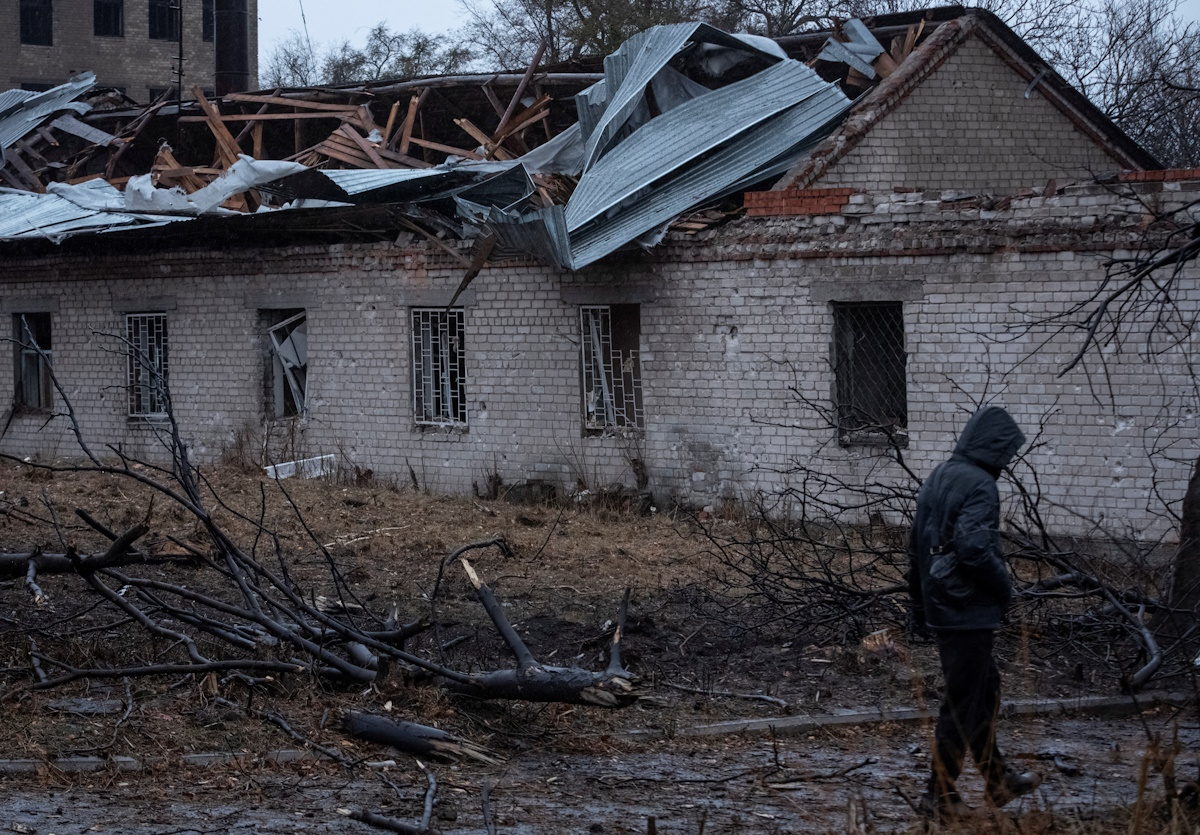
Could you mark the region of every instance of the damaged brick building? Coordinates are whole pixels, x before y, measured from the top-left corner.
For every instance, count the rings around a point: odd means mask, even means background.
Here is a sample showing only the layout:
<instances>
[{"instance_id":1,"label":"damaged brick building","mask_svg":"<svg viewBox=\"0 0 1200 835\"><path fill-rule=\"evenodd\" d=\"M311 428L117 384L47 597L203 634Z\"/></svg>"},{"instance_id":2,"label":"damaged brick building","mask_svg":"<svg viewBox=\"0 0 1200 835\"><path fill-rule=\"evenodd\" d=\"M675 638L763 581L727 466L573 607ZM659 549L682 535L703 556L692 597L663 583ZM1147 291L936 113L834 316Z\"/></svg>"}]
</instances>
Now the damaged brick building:
<instances>
[{"instance_id":1,"label":"damaged brick building","mask_svg":"<svg viewBox=\"0 0 1200 835\"><path fill-rule=\"evenodd\" d=\"M718 118L693 81L666 87L653 34L633 53L605 63L604 107L590 118L587 90L576 98L584 128L583 171L564 210L529 152L483 136L470 169L410 160L420 153L457 150L412 119L422 82L372 92L376 114L356 115L315 148L360 161L337 172L294 142L305 171L272 170L224 202L243 211L151 211L166 182L118 210L101 180L90 217L0 225L0 309L23 341L0 367L0 388L15 393L0 442L4 452L50 458L78 454L66 421L46 419L58 400L42 367L49 356L89 438L153 459L165 404L154 376L168 376L174 409L200 460L214 461L241 439L275 462L331 454L361 469L448 493L535 480L565 490L620 482L701 507L781 487L820 467L859 484L906 478L890 450L920 475L945 456L968 411L983 401L1005 405L1037 440L1031 455L1052 525L1081 532L1097 521L1151 536L1168 528L1158 497L1180 497L1197 450L1191 340L1142 343L1134 325L1125 352L1106 351L1059 377L1079 343L1056 317L1095 293L1111 257L1144 244L1148 215L1195 200L1200 172L1164 171L989 13L950 9L866 20L872 41L853 30L780 40L789 59L798 53L846 98L817 117L793 107L806 132L782 141L765 116L748 114L741 137L700 149L676 170L660 158L691 153L689 141L663 127L673 115ZM621 190L611 176L592 186L586 171L622 154L622 166L650 173ZM730 48L722 37L697 29L660 48L671 61L698 42ZM597 80L584 71L572 90L544 71L540 91L559 100ZM256 115L229 116L229 98L192 119L241 127ZM619 94L642 70L659 85L643 100ZM754 58L767 67L729 86L786 70L761 44ZM252 203L288 201L288 210L248 212ZM1195 281L1176 304L1196 313ZM44 200L8 189L0 202ZM667 107L672 90L692 90L684 104ZM620 133L641 106L649 118ZM741 177L719 178L745 162Z\"/></svg>"}]
</instances>

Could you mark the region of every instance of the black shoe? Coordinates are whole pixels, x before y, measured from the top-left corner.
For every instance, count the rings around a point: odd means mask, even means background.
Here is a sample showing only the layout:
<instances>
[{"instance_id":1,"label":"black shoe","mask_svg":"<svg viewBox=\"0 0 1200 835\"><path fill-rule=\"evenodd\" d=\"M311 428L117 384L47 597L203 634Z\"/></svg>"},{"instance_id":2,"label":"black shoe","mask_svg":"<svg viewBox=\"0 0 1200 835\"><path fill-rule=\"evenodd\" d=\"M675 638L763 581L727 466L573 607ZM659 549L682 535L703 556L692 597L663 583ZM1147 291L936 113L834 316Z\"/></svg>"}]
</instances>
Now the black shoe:
<instances>
[{"instance_id":1,"label":"black shoe","mask_svg":"<svg viewBox=\"0 0 1200 835\"><path fill-rule=\"evenodd\" d=\"M1042 783L1042 775L1037 772L1026 772L1020 773L1010 769L1006 769L1002 785L990 787L987 792L988 803L998 808L1003 807L1016 798L1031 792Z\"/></svg>"},{"instance_id":2,"label":"black shoe","mask_svg":"<svg viewBox=\"0 0 1200 835\"><path fill-rule=\"evenodd\" d=\"M944 823L969 817L974 810L956 793L952 796L936 795L928 791L918 800L918 811L925 820Z\"/></svg>"}]
</instances>

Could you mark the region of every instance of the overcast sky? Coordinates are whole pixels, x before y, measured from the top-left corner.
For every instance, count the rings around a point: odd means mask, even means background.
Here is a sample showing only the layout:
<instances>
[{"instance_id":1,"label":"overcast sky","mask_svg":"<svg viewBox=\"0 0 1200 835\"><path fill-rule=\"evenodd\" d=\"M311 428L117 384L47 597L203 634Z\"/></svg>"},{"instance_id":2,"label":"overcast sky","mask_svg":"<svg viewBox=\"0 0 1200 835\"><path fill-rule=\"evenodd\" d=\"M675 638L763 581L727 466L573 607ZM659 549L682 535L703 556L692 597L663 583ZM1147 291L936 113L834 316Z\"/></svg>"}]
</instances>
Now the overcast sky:
<instances>
[{"instance_id":1,"label":"overcast sky","mask_svg":"<svg viewBox=\"0 0 1200 835\"><path fill-rule=\"evenodd\" d=\"M368 30L376 23L386 20L392 29L404 31L417 27L427 32L441 32L459 27L462 10L455 0L298 0L259 0L259 48L260 60L269 54L275 42L286 37L290 30L302 31L301 7L307 22L308 33L314 44L348 40L356 44L362 43ZM1180 11L1189 20L1200 21L1200 0L1182 0ZM938 0L931 0L931 5L938 5Z\"/></svg>"}]
</instances>

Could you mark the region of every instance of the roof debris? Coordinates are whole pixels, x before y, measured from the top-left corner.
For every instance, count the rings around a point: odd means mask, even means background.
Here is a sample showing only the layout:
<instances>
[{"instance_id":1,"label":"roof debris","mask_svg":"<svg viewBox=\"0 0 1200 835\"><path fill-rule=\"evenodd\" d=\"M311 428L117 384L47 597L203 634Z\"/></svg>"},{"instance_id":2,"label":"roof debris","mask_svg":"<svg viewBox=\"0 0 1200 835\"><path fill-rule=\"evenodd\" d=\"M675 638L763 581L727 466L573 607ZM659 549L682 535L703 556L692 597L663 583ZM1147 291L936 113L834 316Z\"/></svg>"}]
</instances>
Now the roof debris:
<instances>
[{"instance_id":1,"label":"roof debris","mask_svg":"<svg viewBox=\"0 0 1200 835\"><path fill-rule=\"evenodd\" d=\"M652 247L670 230L693 234L742 212L738 195L752 185L776 179L843 124L855 98L893 73L931 32L965 12L948 9L875 20L873 30L857 20L843 21L836 31L777 39L730 34L700 23L659 26L635 35L599 64L599 58L543 68L540 53L523 73L481 74L233 94L211 101L196 87L193 100L136 106L117 91L98 89L90 72L44 93L0 92L0 240L63 240L74 235L165 226L185 233L192 218L249 215L243 228L280 229L267 216L305 211L304 227L363 232L345 212L356 210L391 229L418 233L442 247L455 240L475 240L464 285L490 259L525 253L559 269L578 270L630 244Z\"/></svg>"}]
</instances>

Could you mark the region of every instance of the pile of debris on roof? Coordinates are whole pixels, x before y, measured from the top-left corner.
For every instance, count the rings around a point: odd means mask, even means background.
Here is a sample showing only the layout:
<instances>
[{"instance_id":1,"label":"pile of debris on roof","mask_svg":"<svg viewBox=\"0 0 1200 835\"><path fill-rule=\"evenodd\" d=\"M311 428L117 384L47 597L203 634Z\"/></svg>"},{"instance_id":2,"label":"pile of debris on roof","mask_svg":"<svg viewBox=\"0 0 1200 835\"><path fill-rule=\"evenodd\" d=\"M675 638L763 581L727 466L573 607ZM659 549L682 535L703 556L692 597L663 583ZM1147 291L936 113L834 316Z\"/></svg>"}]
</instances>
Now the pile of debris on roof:
<instances>
[{"instance_id":1,"label":"pile of debris on roof","mask_svg":"<svg viewBox=\"0 0 1200 835\"><path fill-rule=\"evenodd\" d=\"M387 208L391 223L443 243L447 238L477 240L476 272L491 252L526 252L559 269L579 269L632 242L653 246L672 227L696 231L727 216L720 201L780 174L842 121L854 95L894 69L919 41L923 27L910 26L896 37L889 53L859 21L849 21L836 34L782 39L732 35L699 23L655 27L633 37L603 61L603 73L582 64L539 69L540 53L525 73L438 77L388 83L233 94L211 101L196 87L193 102L158 101L141 108L113 90L98 90L89 72L47 92L10 91L0 94L0 240L43 239L56 243L82 232L117 232L199 218L373 205Z\"/></svg>"}]
</instances>

